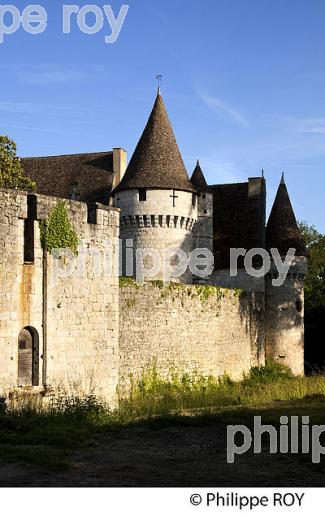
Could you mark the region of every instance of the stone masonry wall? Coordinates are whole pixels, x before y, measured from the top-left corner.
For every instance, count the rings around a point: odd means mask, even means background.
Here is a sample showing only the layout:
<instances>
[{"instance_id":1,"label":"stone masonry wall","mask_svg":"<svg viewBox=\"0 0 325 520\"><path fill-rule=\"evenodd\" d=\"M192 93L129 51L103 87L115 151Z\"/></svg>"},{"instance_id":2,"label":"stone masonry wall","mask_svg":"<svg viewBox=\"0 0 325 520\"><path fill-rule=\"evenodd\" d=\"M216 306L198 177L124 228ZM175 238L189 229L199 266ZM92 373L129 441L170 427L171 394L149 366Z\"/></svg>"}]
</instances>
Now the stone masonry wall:
<instances>
[{"instance_id":1,"label":"stone masonry wall","mask_svg":"<svg viewBox=\"0 0 325 520\"><path fill-rule=\"evenodd\" d=\"M12 191L0 191L0 391L4 392L17 386L18 370L18 338L20 330L26 326L34 326L38 331L40 343L42 341L42 255L38 249L35 252L35 259L34 264L24 264L24 221L28 214L26 194ZM36 241L39 236L36 228ZM40 373L43 367L40 362Z\"/></svg>"},{"instance_id":2,"label":"stone masonry wall","mask_svg":"<svg viewBox=\"0 0 325 520\"><path fill-rule=\"evenodd\" d=\"M86 204L73 201L65 201L68 213L84 248L84 272L79 275L77 271L79 257L73 256L67 263L60 265L64 260L54 260L48 253L44 254L40 242L39 220L45 219L60 199L36 195L34 207L34 262L24 262L24 221L28 216L27 194L0 191L0 286L1 290L0 309L0 390L5 393L17 387L18 361L18 339L21 329L28 327L36 331L39 339L39 388L60 388L68 392L72 390L84 393L92 390L110 400L114 400L118 376L118 278L115 273L107 274L102 265L107 247L111 247L112 263L116 262L118 254L119 211L99 206L92 215L92 224L88 222L88 209ZM95 258L99 258L101 265L99 272L94 266ZM62 270L62 276L54 276L58 265ZM107 246L109 239L113 243Z\"/></svg>"},{"instance_id":3,"label":"stone masonry wall","mask_svg":"<svg viewBox=\"0 0 325 520\"><path fill-rule=\"evenodd\" d=\"M264 339L260 332L260 325L263 315L263 309L251 293L247 296L239 291L229 290L206 286L172 284L164 286L158 282L152 282L139 286L126 279L121 279L120 300L120 380L121 386L128 386L130 374L135 378L140 378L144 370L156 365L160 374L165 377L174 369L182 373L196 371L200 374L218 376L226 374L235 379L239 379L254 366L264 363Z\"/></svg>"}]
</instances>

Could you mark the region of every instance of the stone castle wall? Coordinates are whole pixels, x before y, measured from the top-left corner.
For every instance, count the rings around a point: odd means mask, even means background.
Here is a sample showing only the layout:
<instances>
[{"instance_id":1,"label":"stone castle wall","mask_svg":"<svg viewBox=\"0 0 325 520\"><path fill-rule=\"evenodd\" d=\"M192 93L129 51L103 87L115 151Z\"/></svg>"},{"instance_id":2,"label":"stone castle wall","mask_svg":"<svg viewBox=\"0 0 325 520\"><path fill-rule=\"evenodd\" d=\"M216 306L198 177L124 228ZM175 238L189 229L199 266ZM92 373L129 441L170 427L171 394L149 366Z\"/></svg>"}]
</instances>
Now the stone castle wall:
<instances>
[{"instance_id":1,"label":"stone castle wall","mask_svg":"<svg viewBox=\"0 0 325 520\"><path fill-rule=\"evenodd\" d=\"M65 201L69 216L85 249L83 274L76 272L79 257L54 259L41 248L39 222L47 218L60 199L11 191L0 190L0 392L6 394L19 386L19 344L30 335L37 340L37 385L33 382L36 390L60 386L67 391L95 392L111 401L115 399L117 383L127 384L130 375L138 379L145 369L156 365L162 376L173 370L219 376L226 374L237 380L253 366L263 364L266 356L289 365L296 374L303 374L303 292L305 259L296 259L296 264L282 287L272 287L271 277L252 281L241 269L234 280L226 270L213 273L207 285L164 285L160 282L149 282L140 286L129 280L122 279L119 284L117 272L107 273L102 265L109 249L112 264L118 264L120 219L118 210L99 205L91 208L81 202ZM134 237L138 247L158 244L167 247L182 237L188 241L188 251L193 247L193 230L195 215L191 193L177 192L183 202L183 213L175 207L168 223L155 214L149 189L148 212L133 208L135 222L125 222L128 210L121 204L122 218L121 237ZM160 204L169 204L170 191L161 189L158 195L165 198ZM54 277L58 266L63 272L63 276ZM189 220L184 224L186 210ZM20 340L22 330L27 331ZM184 218L181 226L179 216Z\"/></svg>"},{"instance_id":2,"label":"stone castle wall","mask_svg":"<svg viewBox=\"0 0 325 520\"><path fill-rule=\"evenodd\" d=\"M129 385L130 375L135 378L140 378L144 370L156 366L161 376L168 376L173 369L182 374L186 372L217 376L227 375L238 380L254 366L264 363L264 340L262 323L264 315L263 302L251 294L247 295L238 291L226 290L208 286L171 285L164 286L155 281L139 286L132 282L125 281L120 290L120 381L122 385Z\"/></svg>"},{"instance_id":3,"label":"stone castle wall","mask_svg":"<svg viewBox=\"0 0 325 520\"><path fill-rule=\"evenodd\" d=\"M38 337L39 359L39 388L60 386L68 391L88 392L92 390L109 399L113 399L118 379L118 276L107 276L103 270L99 273L94 270L92 249L96 248L100 256L104 255L107 240L117 241L119 227L119 211L98 206L92 217L92 223L88 223L88 209L85 203L66 201L69 216L83 245L86 249L84 275L78 276L71 263L77 262L77 256L70 260L70 265L61 265L63 276L56 279L54 259L48 254L44 254L40 241L39 221L46 218L59 199L39 195L30 197L23 193L0 191L0 284L1 290L0 313L0 391L5 392L17 387L18 371L18 339L21 330L27 327ZM34 260L26 263L24 256L25 235L24 226L31 209L28 201L32 202L34 238ZM112 248L113 262L119 254L118 246L115 242Z\"/></svg>"},{"instance_id":4,"label":"stone castle wall","mask_svg":"<svg viewBox=\"0 0 325 520\"><path fill-rule=\"evenodd\" d=\"M24 268L23 219L27 219L27 196L20 193L0 191L0 286L1 290L0 311L0 389L8 389L17 385L18 375L18 341L19 331L23 328L26 319L30 320L37 326L42 342L42 319L38 310L38 297L41 310L42 284L34 270L29 271L29 265ZM35 266L40 266L41 260L36 253L35 258Z\"/></svg>"},{"instance_id":5,"label":"stone castle wall","mask_svg":"<svg viewBox=\"0 0 325 520\"><path fill-rule=\"evenodd\" d=\"M232 275L230 269L222 269L216 270L209 276L208 283L211 285L218 286L231 289L235 289L237 288L249 292L265 293L265 280L264 276L257 278L249 275L245 269L238 268L236 275Z\"/></svg>"}]
</instances>

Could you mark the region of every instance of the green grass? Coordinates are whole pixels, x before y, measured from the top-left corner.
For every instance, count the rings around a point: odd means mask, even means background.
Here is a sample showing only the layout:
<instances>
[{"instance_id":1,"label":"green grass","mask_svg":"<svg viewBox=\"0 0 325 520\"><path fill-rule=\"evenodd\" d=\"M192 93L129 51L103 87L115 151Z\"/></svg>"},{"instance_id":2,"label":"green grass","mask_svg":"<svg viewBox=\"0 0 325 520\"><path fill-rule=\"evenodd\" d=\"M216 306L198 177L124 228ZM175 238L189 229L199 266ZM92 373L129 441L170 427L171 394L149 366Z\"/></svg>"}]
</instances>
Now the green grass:
<instances>
[{"instance_id":1,"label":"green grass","mask_svg":"<svg viewBox=\"0 0 325 520\"><path fill-rule=\"evenodd\" d=\"M121 399L117 415L120 423L138 419L150 419L157 416L161 417L175 413L179 414L198 413L211 413L231 407L246 406L263 406L278 401L289 401L302 399L309 395L316 395L325 396L325 376L303 377L294 377L286 367L269 362L265 366L258 369L253 368L250 373L240 382L235 382L226 376L220 378L183 375L172 373L168 379L161 379L154 368L144 373L141 380L136 383L132 383L130 393L127 399Z\"/></svg>"},{"instance_id":2,"label":"green grass","mask_svg":"<svg viewBox=\"0 0 325 520\"><path fill-rule=\"evenodd\" d=\"M44 466L51 470L67 470L69 456L73 450L87 448L87 442L104 434L109 430L122 428L140 424L149 427L159 428L168 425L201 425L219 422L227 424L244 424L253 420L254 415L262 415L264 421L278 425L280 415L309 415L313 424L325 424L325 377L320 375L309 377L293 377L289 371L278 365L268 363L264 368L254 370L240 382L234 382L228 377L218 378L183 375L171 373L168 379L161 379L155 369L148 370L139 382L132 382L129 394L126 398L120 398L118 409L112 410L92 396L82 398L62 396L50 402L46 407L37 399L19 400L10 405L6 412L0 414L0 459L4 462L18 462Z\"/></svg>"}]
</instances>

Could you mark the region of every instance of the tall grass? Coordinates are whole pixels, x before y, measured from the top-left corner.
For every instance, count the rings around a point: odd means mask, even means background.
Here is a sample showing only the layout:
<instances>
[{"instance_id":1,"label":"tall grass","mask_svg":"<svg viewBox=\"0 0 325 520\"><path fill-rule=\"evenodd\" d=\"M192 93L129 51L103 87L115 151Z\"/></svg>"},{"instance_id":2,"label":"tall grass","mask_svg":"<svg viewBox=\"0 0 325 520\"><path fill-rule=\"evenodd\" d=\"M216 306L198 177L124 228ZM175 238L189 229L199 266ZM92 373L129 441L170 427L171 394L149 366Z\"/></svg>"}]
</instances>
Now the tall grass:
<instances>
[{"instance_id":1,"label":"tall grass","mask_svg":"<svg viewBox=\"0 0 325 520\"><path fill-rule=\"evenodd\" d=\"M45 404L41 397L18 397L10 402L6 411L0 411L0 458L4 461L23 461L45 466L51 469L64 469L66 465L66 454L72 449L82 447L85 442L110 429L120 428L127 425L160 419L178 421L188 418L196 420L206 416L234 418L238 414L248 414L248 408L252 407L252 413L256 414L256 408L265 408L271 411L276 401L282 401L282 408L293 403L301 403L301 410L310 409L315 401L323 415L323 405L320 401L325 400L325 377L320 375L311 377L293 377L291 373L278 365L268 363L265 368L253 369L241 382L235 382L226 376L219 378L172 373L166 378L161 378L155 368L145 371L140 381L132 381L128 395L120 396L118 407L113 410L93 396L79 397L61 395L51 399Z\"/></svg>"},{"instance_id":2,"label":"tall grass","mask_svg":"<svg viewBox=\"0 0 325 520\"><path fill-rule=\"evenodd\" d=\"M235 382L226 376L218 378L184 374L180 375L174 373L168 378L162 379L154 368L144 372L140 381L131 384L130 392L127 398L120 398L117 414L121 422L140 418L147 419L157 416L164 416L174 413L188 413L203 412L210 413L231 407L240 406L264 406L275 401L288 401L302 399L309 395L318 395L325 396L325 376L303 377L294 377L286 367L268 361L265 367L255 368L240 382Z\"/></svg>"}]
</instances>

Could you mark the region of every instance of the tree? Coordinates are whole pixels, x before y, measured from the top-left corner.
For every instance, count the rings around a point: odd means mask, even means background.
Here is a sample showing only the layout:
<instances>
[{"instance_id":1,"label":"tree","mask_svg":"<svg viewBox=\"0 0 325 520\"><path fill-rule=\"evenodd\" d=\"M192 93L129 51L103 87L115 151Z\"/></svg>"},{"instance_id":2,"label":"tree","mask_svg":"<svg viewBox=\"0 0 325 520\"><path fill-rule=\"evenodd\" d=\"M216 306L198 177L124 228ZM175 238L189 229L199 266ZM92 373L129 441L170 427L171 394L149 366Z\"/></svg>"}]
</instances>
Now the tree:
<instances>
[{"instance_id":1,"label":"tree","mask_svg":"<svg viewBox=\"0 0 325 520\"><path fill-rule=\"evenodd\" d=\"M325 335L325 236L317 231L314 226L311 226L304 222L299 222L299 227L301 232L307 249L308 257L308 273L305 282L305 357L307 368L314 370L314 368L323 369L325 366L325 351L323 347L323 339Z\"/></svg>"},{"instance_id":2,"label":"tree","mask_svg":"<svg viewBox=\"0 0 325 520\"><path fill-rule=\"evenodd\" d=\"M314 226L310 226L304 222L300 222L299 225L307 250L308 256L308 273L305 284L305 291L306 307L309 309L320 307L325 308L325 235L323 235L316 230Z\"/></svg>"},{"instance_id":3,"label":"tree","mask_svg":"<svg viewBox=\"0 0 325 520\"><path fill-rule=\"evenodd\" d=\"M36 183L32 181L29 177L24 174L20 160L16 154L17 149L16 147L16 143L7 136L0 136L0 188L19 190L32 192L36 190Z\"/></svg>"}]
</instances>

